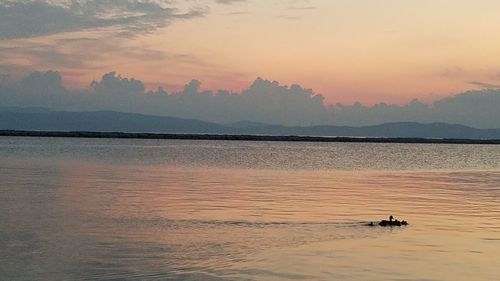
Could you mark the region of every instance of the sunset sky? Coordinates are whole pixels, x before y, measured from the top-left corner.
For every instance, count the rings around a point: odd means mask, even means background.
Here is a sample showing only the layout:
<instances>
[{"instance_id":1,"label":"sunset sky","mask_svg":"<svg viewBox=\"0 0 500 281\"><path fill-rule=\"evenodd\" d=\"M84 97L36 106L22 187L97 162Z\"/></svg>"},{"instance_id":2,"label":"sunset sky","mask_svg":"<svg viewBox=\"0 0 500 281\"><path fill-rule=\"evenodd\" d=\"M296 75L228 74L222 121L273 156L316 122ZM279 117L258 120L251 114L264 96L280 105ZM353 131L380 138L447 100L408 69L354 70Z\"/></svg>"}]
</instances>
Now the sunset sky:
<instances>
[{"instance_id":1,"label":"sunset sky","mask_svg":"<svg viewBox=\"0 0 500 281\"><path fill-rule=\"evenodd\" d=\"M500 38L497 34L500 23L500 0L429 0L409 1L393 0L372 1L364 0L197 0L182 1L142 0L67 1L63 0L13 1L0 0L0 75L2 80L14 80L34 70L60 70L67 88L86 88L89 82L110 71L115 71L123 76L142 80L150 90L162 85L168 92L178 90L192 79L201 80L203 89L223 89L239 91L249 86L257 76L289 85L297 83L325 96L327 104L360 102L371 104L381 101L402 104L414 98L427 102L470 89L497 88L500 83Z\"/></svg>"}]
</instances>

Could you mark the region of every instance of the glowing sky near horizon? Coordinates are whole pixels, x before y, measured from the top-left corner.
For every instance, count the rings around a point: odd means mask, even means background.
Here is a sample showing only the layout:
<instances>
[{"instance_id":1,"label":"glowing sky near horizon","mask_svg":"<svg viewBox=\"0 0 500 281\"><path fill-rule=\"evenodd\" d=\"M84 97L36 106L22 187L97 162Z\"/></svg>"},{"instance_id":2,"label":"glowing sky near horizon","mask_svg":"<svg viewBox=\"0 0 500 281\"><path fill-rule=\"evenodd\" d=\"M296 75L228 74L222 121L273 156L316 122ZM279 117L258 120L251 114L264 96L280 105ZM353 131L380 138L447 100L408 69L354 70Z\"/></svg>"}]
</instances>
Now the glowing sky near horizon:
<instances>
[{"instance_id":1,"label":"glowing sky near horizon","mask_svg":"<svg viewBox=\"0 0 500 281\"><path fill-rule=\"evenodd\" d=\"M104 72L112 71L144 81L149 89L161 85L169 91L178 90L192 78L202 81L204 89L224 89L239 91L247 87L257 77L279 81L282 85L297 83L324 95L327 103L351 103L358 101L368 104L379 102L404 103L414 98L428 101L470 89L500 85L500 37L496 35L500 22L500 1L438 0L383 0L379 1L357 0L279 0L273 1L255 0L227 1L197 0L168 2L159 0L150 2L161 3L165 7L175 7L178 14L196 10L200 14L171 20L169 24L134 34L135 30L131 29L129 36L116 35L116 26L92 27L13 38L0 38L0 73L7 74L26 73L32 70L57 70L61 72L68 87L85 87L93 79L99 79ZM10 1L0 1L3 5Z\"/></svg>"}]
</instances>

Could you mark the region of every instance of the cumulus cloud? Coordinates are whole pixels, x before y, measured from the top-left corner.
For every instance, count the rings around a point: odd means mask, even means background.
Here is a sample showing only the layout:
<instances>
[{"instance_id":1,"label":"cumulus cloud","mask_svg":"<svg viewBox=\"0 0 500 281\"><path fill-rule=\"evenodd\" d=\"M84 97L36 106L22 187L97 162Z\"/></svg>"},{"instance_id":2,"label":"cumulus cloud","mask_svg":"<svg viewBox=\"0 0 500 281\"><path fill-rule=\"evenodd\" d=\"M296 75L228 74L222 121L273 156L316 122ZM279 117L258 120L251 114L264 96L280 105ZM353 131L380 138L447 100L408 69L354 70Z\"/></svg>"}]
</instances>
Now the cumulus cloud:
<instances>
[{"instance_id":1,"label":"cumulus cloud","mask_svg":"<svg viewBox=\"0 0 500 281\"><path fill-rule=\"evenodd\" d=\"M334 112L335 120L335 124L342 125L354 125L359 126L372 125L390 122L407 122L412 121L429 123L428 122L436 122L432 116L432 108L416 99L405 105L399 105L383 103L379 103L372 106L366 106L358 102L354 104L350 105L337 104L331 108Z\"/></svg>"},{"instance_id":2,"label":"cumulus cloud","mask_svg":"<svg viewBox=\"0 0 500 281\"><path fill-rule=\"evenodd\" d=\"M424 104L416 99L405 105L392 105L380 103L370 107L358 103L351 105L344 105L338 104L331 109L334 110L334 120L335 124L344 125L354 125L358 126L367 125L372 125L390 122L399 122L403 121L428 123L437 122L441 122L466 125L478 128L500 128L500 89L486 89L477 91L470 91L445 98L436 101L430 105Z\"/></svg>"},{"instance_id":3,"label":"cumulus cloud","mask_svg":"<svg viewBox=\"0 0 500 281\"><path fill-rule=\"evenodd\" d=\"M113 72L103 75L99 81L93 81L88 89L82 92L69 91L62 86L61 75L57 72L50 71L45 73L35 72L19 82L14 84L0 86L0 96L3 106L32 107L46 107L62 110L111 110L189 118L225 123L243 120L250 120L260 122L293 125L307 125L322 124L327 121L327 110L324 106L322 96L298 85L287 86L281 85L277 82L257 78L249 88L239 93L232 93L222 90L215 92L201 90L201 82L194 80L186 84L182 91L169 94L161 88L154 91L145 92L145 85L139 80L123 77Z\"/></svg>"},{"instance_id":4,"label":"cumulus cloud","mask_svg":"<svg viewBox=\"0 0 500 281\"><path fill-rule=\"evenodd\" d=\"M293 126L326 125L347 125L352 126L373 125L382 123L407 121L428 123L433 122L442 122L462 124L480 128L500 128L500 89L487 89L479 91L470 91L442 99L428 105L415 99L407 104L399 105L380 103L373 106L366 106L360 103L349 105L338 104L333 106L326 106L322 95L298 85L285 86L277 82L258 78L245 90L239 93L233 93L222 90L214 92L201 90L201 81L193 80L186 84L181 92L168 93L161 87L153 91L146 91L142 81L132 78L123 77L114 72L106 73L100 80L92 82L86 91L72 91L62 87L62 76L57 72L48 72L34 72L18 82L9 84L5 83L0 84L0 106L17 107L44 107L58 110L81 111L109 110L188 118L223 123L228 123L246 120L250 121Z\"/></svg>"},{"instance_id":5,"label":"cumulus cloud","mask_svg":"<svg viewBox=\"0 0 500 281\"><path fill-rule=\"evenodd\" d=\"M68 91L62 86L62 79L59 72L49 71L47 72L34 72L22 79L19 83L11 84L3 84L0 87L0 98L2 101L0 105L7 106L22 106L45 107L50 108L55 105L59 108L63 108L76 102L76 93Z\"/></svg>"},{"instance_id":6,"label":"cumulus cloud","mask_svg":"<svg viewBox=\"0 0 500 281\"><path fill-rule=\"evenodd\" d=\"M0 0L0 39L23 38L67 32L81 31L86 29L113 28L116 33L125 36L133 36L139 34L146 33L165 26L175 19L183 19L202 16L205 12L198 8L185 12L180 12L166 0L68 0L64 1L38 0Z\"/></svg>"},{"instance_id":7,"label":"cumulus cloud","mask_svg":"<svg viewBox=\"0 0 500 281\"><path fill-rule=\"evenodd\" d=\"M433 106L435 118L444 122L464 124L475 127L496 128L500 128L500 89L486 89L478 91L470 91L440 100L435 102Z\"/></svg>"}]
</instances>

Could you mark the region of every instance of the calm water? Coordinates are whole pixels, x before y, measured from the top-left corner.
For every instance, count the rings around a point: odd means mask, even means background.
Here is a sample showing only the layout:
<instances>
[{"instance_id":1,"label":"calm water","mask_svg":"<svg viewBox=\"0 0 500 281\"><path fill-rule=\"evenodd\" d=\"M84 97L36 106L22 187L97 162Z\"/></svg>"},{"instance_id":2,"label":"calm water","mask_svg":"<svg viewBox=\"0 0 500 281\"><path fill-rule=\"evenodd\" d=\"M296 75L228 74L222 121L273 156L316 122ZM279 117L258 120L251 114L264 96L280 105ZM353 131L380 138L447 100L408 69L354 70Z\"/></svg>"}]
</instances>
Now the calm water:
<instances>
[{"instance_id":1,"label":"calm water","mask_svg":"<svg viewBox=\"0 0 500 281\"><path fill-rule=\"evenodd\" d=\"M5 138L0 138L0 280L498 280L500 273L500 146L464 145L327 143L304 143L209 141ZM385 218L390 214L409 220L411 226L391 229L363 226L368 222Z\"/></svg>"}]
</instances>

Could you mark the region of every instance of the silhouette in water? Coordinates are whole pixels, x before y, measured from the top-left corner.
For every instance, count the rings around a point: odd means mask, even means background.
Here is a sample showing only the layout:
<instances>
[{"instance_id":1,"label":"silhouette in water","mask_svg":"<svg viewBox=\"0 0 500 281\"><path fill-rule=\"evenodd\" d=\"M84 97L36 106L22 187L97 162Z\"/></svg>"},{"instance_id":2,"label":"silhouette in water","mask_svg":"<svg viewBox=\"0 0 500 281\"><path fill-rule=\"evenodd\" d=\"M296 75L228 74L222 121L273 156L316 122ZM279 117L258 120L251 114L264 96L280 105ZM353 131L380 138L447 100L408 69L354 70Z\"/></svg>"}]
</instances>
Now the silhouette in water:
<instances>
[{"instance_id":1,"label":"silhouette in water","mask_svg":"<svg viewBox=\"0 0 500 281\"><path fill-rule=\"evenodd\" d=\"M389 220L383 220L379 222L379 225L383 227L392 226L404 226L408 225L408 222L404 220L400 221L396 219L391 215L389 218ZM375 226L373 222L371 222L367 225L370 226Z\"/></svg>"},{"instance_id":2,"label":"silhouette in water","mask_svg":"<svg viewBox=\"0 0 500 281\"><path fill-rule=\"evenodd\" d=\"M384 227L387 226L400 226L409 224L405 221L406 220L400 221L396 219L391 215L389 218L389 220L383 220L379 222L379 225Z\"/></svg>"}]
</instances>

